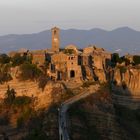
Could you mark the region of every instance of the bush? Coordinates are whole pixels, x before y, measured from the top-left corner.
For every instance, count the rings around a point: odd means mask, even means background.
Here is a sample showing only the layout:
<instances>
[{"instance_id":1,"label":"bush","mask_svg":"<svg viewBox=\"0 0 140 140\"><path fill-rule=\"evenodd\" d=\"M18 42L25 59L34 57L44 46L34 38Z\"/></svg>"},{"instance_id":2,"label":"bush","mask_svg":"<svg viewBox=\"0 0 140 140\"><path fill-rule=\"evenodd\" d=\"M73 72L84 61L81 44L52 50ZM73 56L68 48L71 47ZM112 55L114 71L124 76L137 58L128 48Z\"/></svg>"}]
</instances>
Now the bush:
<instances>
[{"instance_id":1,"label":"bush","mask_svg":"<svg viewBox=\"0 0 140 140\"><path fill-rule=\"evenodd\" d=\"M16 97L13 103L15 106L21 106L30 104L32 101L31 97L25 96L19 96L17 97Z\"/></svg>"},{"instance_id":2,"label":"bush","mask_svg":"<svg viewBox=\"0 0 140 140\"><path fill-rule=\"evenodd\" d=\"M25 140L43 140L47 139L47 137L44 131L43 121L44 119L44 115L47 116L47 114L41 111L42 112L37 112L37 114L33 116L32 117L29 121L28 126L28 133L26 137L22 139ZM48 124L47 122L47 126L48 128Z\"/></svg>"},{"instance_id":3,"label":"bush","mask_svg":"<svg viewBox=\"0 0 140 140\"><path fill-rule=\"evenodd\" d=\"M66 54L74 54L75 52L75 50L71 49L65 49L64 52Z\"/></svg>"},{"instance_id":4,"label":"bush","mask_svg":"<svg viewBox=\"0 0 140 140\"><path fill-rule=\"evenodd\" d=\"M29 58L25 53L22 57L21 54L17 53L12 57L11 61L13 66L18 66L26 62L32 63L31 62L31 58Z\"/></svg>"},{"instance_id":5,"label":"bush","mask_svg":"<svg viewBox=\"0 0 140 140\"><path fill-rule=\"evenodd\" d=\"M35 64L25 63L21 65L20 68L21 72L20 77L22 80L34 80L38 78L42 75L42 71L38 68L37 67Z\"/></svg>"},{"instance_id":6,"label":"bush","mask_svg":"<svg viewBox=\"0 0 140 140\"><path fill-rule=\"evenodd\" d=\"M0 72L0 84L1 84L5 82L9 82L8 81L12 80L12 78L10 74L8 73L4 73Z\"/></svg>"},{"instance_id":7,"label":"bush","mask_svg":"<svg viewBox=\"0 0 140 140\"><path fill-rule=\"evenodd\" d=\"M1 54L0 57L0 63L2 64L6 64L10 62L10 57L6 54Z\"/></svg>"},{"instance_id":8,"label":"bush","mask_svg":"<svg viewBox=\"0 0 140 140\"><path fill-rule=\"evenodd\" d=\"M130 64L130 60L124 56L122 56L121 58L120 56L118 63L120 63L120 64L124 62L125 62L126 65L129 65Z\"/></svg>"},{"instance_id":9,"label":"bush","mask_svg":"<svg viewBox=\"0 0 140 140\"><path fill-rule=\"evenodd\" d=\"M115 63L115 64L120 61L120 58L118 53L113 53L112 55L111 62Z\"/></svg>"},{"instance_id":10,"label":"bush","mask_svg":"<svg viewBox=\"0 0 140 140\"><path fill-rule=\"evenodd\" d=\"M136 65L140 64L140 56L136 55L134 55L133 58L134 64Z\"/></svg>"},{"instance_id":11,"label":"bush","mask_svg":"<svg viewBox=\"0 0 140 140\"><path fill-rule=\"evenodd\" d=\"M5 94L5 103L10 104L11 105L15 99L16 97L16 93L14 89L12 89L14 88L10 89L9 85L8 88Z\"/></svg>"},{"instance_id":12,"label":"bush","mask_svg":"<svg viewBox=\"0 0 140 140\"><path fill-rule=\"evenodd\" d=\"M5 65L1 65L0 70L0 82L1 84L5 82L7 82L11 80L12 80L12 79L11 75L9 71L10 69L10 65L8 64L3 64Z\"/></svg>"},{"instance_id":13,"label":"bush","mask_svg":"<svg viewBox=\"0 0 140 140\"><path fill-rule=\"evenodd\" d=\"M32 115L33 110L28 106L26 106L23 110L18 119L17 120L17 127L20 128L27 124L28 124L28 122Z\"/></svg>"},{"instance_id":14,"label":"bush","mask_svg":"<svg viewBox=\"0 0 140 140\"><path fill-rule=\"evenodd\" d=\"M130 108L124 107L126 106L118 105L114 105L115 112L116 114L117 120L119 123L121 128L125 130L126 131L131 134L132 138L129 139L131 139L135 138L135 139L139 140L140 136L140 116L137 116L140 111L139 109L134 110Z\"/></svg>"},{"instance_id":15,"label":"bush","mask_svg":"<svg viewBox=\"0 0 140 140\"><path fill-rule=\"evenodd\" d=\"M122 66L120 68L120 72L123 73L125 73L127 70L127 68Z\"/></svg>"}]
</instances>

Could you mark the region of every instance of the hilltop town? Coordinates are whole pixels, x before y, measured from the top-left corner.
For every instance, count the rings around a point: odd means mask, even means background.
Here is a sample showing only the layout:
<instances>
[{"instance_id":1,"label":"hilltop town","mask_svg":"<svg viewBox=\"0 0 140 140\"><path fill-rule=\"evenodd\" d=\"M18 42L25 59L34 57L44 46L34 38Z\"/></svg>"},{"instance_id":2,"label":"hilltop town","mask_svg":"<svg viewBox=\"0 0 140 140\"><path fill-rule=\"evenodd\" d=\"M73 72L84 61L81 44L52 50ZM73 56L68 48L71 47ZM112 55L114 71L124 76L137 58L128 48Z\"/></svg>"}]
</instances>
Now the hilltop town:
<instances>
[{"instance_id":1,"label":"hilltop town","mask_svg":"<svg viewBox=\"0 0 140 140\"><path fill-rule=\"evenodd\" d=\"M115 115L115 111L121 106L134 110L138 110L140 106L139 98L140 94L139 89L140 91L140 56L127 54L127 55L121 57L116 53L111 53L101 48L91 44L83 49L72 44L65 46L61 46L60 30L57 26L51 29L52 37L52 45L50 49L38 50L30 50L22 49L18 51L9 52L8 54L0 54L0 128L0 132L5 137L5 130L12 139L30 140L35 138L42 139L58 140L59 136L66 135L58 133L58 129L64 130L64 126L61 124L58 125L60 117L58 114L63 104L69 105L76 98L80 100L82 96L86 99L76 105L73 102L75 109L70 110L69 108L68 112L71 122L69 128L70 133L75 140L80 140L82 136L87 140L80 130L86 130L87 136L90 126L89 122L93 123L92 118L96 116L101 122L106 123L104 127L102 123L100 129L96 123L92 127L96 126L102 138L108 138L107 134L105 135L102 133L106 125L109 137L113 140L115 136L128 139L129 133L127 129L124 129L124 133L123 137L119 134L121 130L115 117L121 117L119 113ZM80 121L81 117L85 116L91 112L97 114L93 116L91 115L86 117L86 119L87 126ZM80 127L76 125L78 120L82 129L78 129L78 137L73 130L74 126ZM108 118L109 115L110 120L103 122L101 117ZM79 116L78 112L79 110L83 112L79 112L84 116ZM108 131L110 126L113 130L113 132ZM91 120L87 120L89 116ZM135 136L139 136L138 132ZM74 112L76 108L77 112ZM85 97L90 95L90 97ZM88 111L88 113L84 112Z\"/></svg>"},{"instance_id":2,"label":"hilltop town","mask_svg":"<svg viewBox=\"0 0 140 140\"><path fill-rule=\"evenodd\" d=\"M107 68L107 64L108 66L110 59L111 61L111 53L107 52L103 48L99 48L93 45L90 45L82 49L72 44L69 45L62 48L60 46L60 40L61 42L60 35L60 29L56 27L55 27L51 29L52 35L52 46L50 49L42 50L28 51L30 50L22 50L19 52L10 52L8 56L13 57L16 53L20 53L22 55L26 54L28 56L32 56L32 63L37 65L37 66L41 68L45 66L46 64L48 69L46 69L47 76L56 81L57 80L63 80L67 81L72 80L78 81L87 80L91 80L95 77L96 73L98 76L98 70L102 71ZM94 74L93 70L97 72Z\"/></svg>"},{"instance_id":3,"label":"hilltop town","mask_svg":"<svg viewBox=\"0 0 140 140\"><path fill-rule=\"evenodd\" d=\"M119 54L115 53L111 53L101 48L94 45L90 45L86 47L83 49L72 44L65 46L61 46L60 29L56 27L55 27L51 29L52 37L52 46L50 49L40 50L31 50L22 49L18 51L13 52L9 52L8 57L17 59L21 59L15 56L19 55L25 59L19 64L17 66L21 64L25 61L29 62L35 65L45 74L47 78L53 81L57 81L72 82L81 83L85 81L99 81L100 83L104 83L110 81L117 81L119 85L120 84L125 81L129 88L129 85L131 80L129 78L129 84L126 80L125 76L128 70L128 73L133 73L133 71L139 67L140 61L140 56L136 55L132 55L128 54L124 56L120 57ZM11 74L13 78L20 73L18 67L16 68L11 69ZM118 69L122 73L116 77L115 76L117 72ZM133 89L138 87L132 85ZM120 77L121 75L121 78L118 82L118 77ZM137 73L135 73L131 75L135 75ZM13 63L15 62L10 62Z\"/></svg>"}]
</instances>

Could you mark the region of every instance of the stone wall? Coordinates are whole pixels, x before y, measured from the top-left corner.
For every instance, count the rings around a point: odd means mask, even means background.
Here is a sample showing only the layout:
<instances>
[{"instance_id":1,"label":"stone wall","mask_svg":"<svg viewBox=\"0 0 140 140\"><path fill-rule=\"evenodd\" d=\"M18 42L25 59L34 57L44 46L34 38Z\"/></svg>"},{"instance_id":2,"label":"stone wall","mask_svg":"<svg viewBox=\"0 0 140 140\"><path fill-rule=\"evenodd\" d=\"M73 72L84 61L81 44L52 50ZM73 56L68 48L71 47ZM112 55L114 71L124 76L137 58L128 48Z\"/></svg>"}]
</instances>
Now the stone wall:
<instances>
[{"instance_id":1,"label":"stone wall","mask_svg":"<svg viewBox=\"0 0 140 140\"><path fill-rule=\"evenodd\" d=\"M44 65L45 61L45 52L43 53L37 52L39 53L35 52L37 53L33 53L32 56L32 63L35 64L40 65Z\"/></svg>"}]
</instances>

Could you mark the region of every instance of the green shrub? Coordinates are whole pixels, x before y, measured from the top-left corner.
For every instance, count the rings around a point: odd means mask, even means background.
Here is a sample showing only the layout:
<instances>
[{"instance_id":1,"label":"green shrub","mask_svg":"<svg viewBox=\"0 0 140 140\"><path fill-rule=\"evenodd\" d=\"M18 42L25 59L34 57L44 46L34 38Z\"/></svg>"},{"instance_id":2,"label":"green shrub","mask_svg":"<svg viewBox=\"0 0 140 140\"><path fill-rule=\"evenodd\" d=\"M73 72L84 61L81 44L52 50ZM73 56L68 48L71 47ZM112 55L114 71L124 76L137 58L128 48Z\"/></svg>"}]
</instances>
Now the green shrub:
<instances>
[{"instance_id":1,"label":"green shrub","mask_svg":"<svg viewBox=\"0 0 140 140\"><path fill-rule=\"evenodd\" d=\"M122 67L118 67L120 68L120 72L123 73L125 73L127 70L127 68L123 66L120 66Z\"/></svg>"},{"instance_id":2,"label":"green shrub","mask_svg":"<svg viewBox=\"0 0 140 140\"><path fill-rule=\"evenodd\" d=\"M71 49L65 49L64 52L66 54L74 54L75 52L75 50Z\"/></svg>"},{"instance_id":3,"label":"green shrub","mask_svg":"<svg viewBox=\"0 0 140 140\"><path fill-rule=\"evenodd\" d=\"M2 64L6 64L10 62L10 57L6 54L1 54L0 57L0 63Z\"/></svg>"},{"instance_id":4,"label":"green shrub","mask_svg":"<svg viewBox=\"0 0 140 140\"><path fill-rule=\"evenodd\" d=\"M12 89L14 88L10 89L9 85L8 88L5 94L5 102L6 104L10 104L11 105L15 99L16 97L16 93L14 89Z\"/></svg>"},{"instance_id":5,"label":"green shrub","mask_svg":"<svg viewBox=\"0 0 140 140\"><path fill-rule=\"evenodd\" d=\"M11 68L10 64L4 64L0 66L0 82L1 84L5 82L7 82L13 79L12 78L12 77L10 73L10 66Z\"/></svg>"},{"instance_id":6,"label":"green shrub","mask_svg":"<svg viewBox=\"0 0 140 140\"><path fill-rule=\"evenodd\" d=\"M21 54L17 53L11 58L12 65L14 66L18 66L26 62L31 63L32 61L32 56L28 56L26 53L21 56Z\"/></svg>"},{"instance_id":7,"label":"green shrub","mask_svg":"<svg viewBox=\"0 0 140 140\"><path fill-rule=\"evenodd\" d=\"M112 56L111 61L114 63L116 63L120 61L120 58L118 53L113 53Z\"/></svg>"},{"instance_id":8,"label":"green shrub","mask_svg":"<svg viewBox=\"0 0 140 140\"><path fill-rule=\"evenodd\" d=\"M28 106L24 107L24 108L17 120L17 127L20 128L26 125L27 123L28 125L28 122L32 115L33 110L31 110L33 109Z\"/></svg>"},{"instance_id":9,"label":"green shrub","mask_svg":"<svg viewBox=\"0 0 140 140\"><path fill-rule=\"evenodd\" d=\"M140 64L140 56L136 55L134 55L133 58L134 64L136 65Z\"/></svg>"},{"instance_id":10,"label":"green shrub","mask_svg":"<svg viewBox=\"0 0 140 140\"><path fill-rule=\"evenodd\" d=\"M35 64L25 63L21 65L20 68L21 72L20 77L22 80L34 80L38 78L42 75L42 72Z\"/></svg>"},{"instance_id":11,"label":"green shrub","mask_svg":"<svg viewBox=\"0 0 140 140\"><path fill-rule=\"evenodd\" d=\"M47 139L47 137L44 131L44 128L43 123L45 115L47 118L48 113L46 114L43 110L43 113L40 109L37 113L36 111L36 114L33 116L32 117L29 121L28 126L28 132L27 136L22 140L43 140ZM48 127L48 121L49 121L51 120L47 119L47 124L45 128ZM49 126L49 130L50 132L50 128Z\"/></svg>"},{"instance_id":12,"label":"green shrub","mask_svg":"<svg viewBox=\"0 0 140 140\"><path fill-rule=\"evenodd\" d=\"M14 105L17 106L21 106L30 104L32 101L31 97L25 96L18 96L18 98L17 96L13 102Z\"/></svg>"},{"instance_id":13,"label":"green shrub","mask_svg":"<svg viewBox=\"0 0 140 140\"><path fill-rule=\"evenodd\" d=\"M24 56L23 58L19 53L17 53L12 57L11 62L12 60L12 65L14 66L18 66L22 64L25 60Z\"/></svg>"},{"instance_id":14,"label":"green shrub","mask_svg":"<svg viewBox=\"0 0 140 140\"><path fill-rule=\"evenodd\" d=\"M7 82L11 80L12 80L12 78L10 74L8 73L4 73L0 72L0 84L4 84L2 83Z\"/></svg>"},{"instance_id":15,"label":"green shrub","mask_svg":"<svg viewBox=\"0 0 140 140\"><path fill-rule=\"evenodd\" d=\"M139 140L140 136L140 115L138 115L140 111L140 109L135 109L135 110L130 108L124 107L126 106L118 105L114 105L114 107L116 115L117 120L119 123L120 127L126 131L131 134L132 138L129 139L131 139L135 138L135 139Z\"/></svg>"}]
</instances>

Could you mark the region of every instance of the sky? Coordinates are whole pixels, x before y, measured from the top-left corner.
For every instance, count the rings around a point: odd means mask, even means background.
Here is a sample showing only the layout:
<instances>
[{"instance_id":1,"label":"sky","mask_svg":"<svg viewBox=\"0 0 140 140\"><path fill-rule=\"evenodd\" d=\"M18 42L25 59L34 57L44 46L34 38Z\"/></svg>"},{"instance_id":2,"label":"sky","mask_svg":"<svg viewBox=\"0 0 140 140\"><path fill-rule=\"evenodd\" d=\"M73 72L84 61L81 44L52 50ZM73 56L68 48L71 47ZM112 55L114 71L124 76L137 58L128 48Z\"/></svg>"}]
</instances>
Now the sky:
<instances>
[{"instance_id":1,"label":"sky","mask_svg":"<svg viewBox=\"0 0 140 140\"><path fill-rule=\"evenodd\" d=\"M31 33L38 32L52 28L53 26L57 26L63 29L68 29L73 28L80 29L103 28L101 29L111 30L123 26L127 26L140 31L140 0L0 0L0 35L9 34L16 34Z\"/></svg>"}]
</instances>

